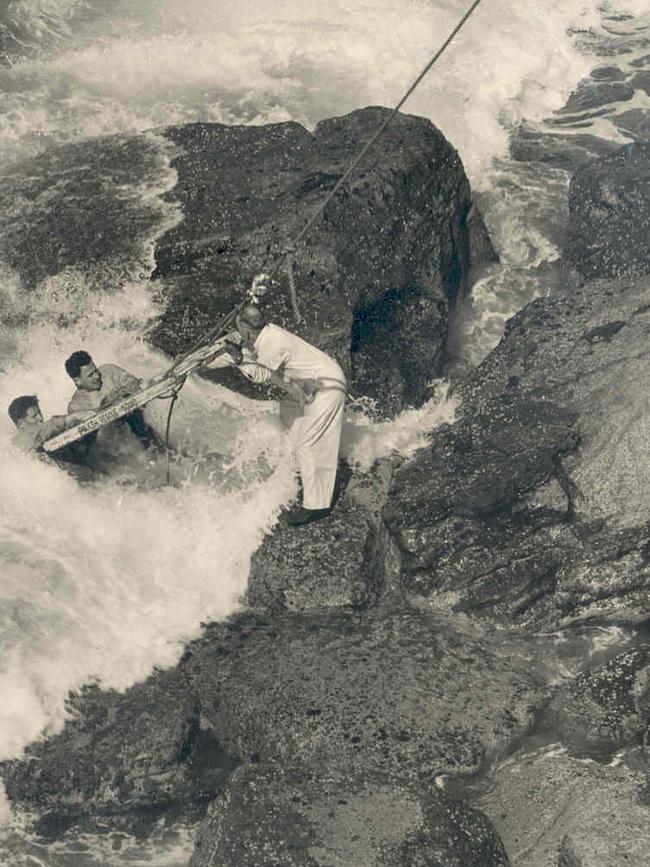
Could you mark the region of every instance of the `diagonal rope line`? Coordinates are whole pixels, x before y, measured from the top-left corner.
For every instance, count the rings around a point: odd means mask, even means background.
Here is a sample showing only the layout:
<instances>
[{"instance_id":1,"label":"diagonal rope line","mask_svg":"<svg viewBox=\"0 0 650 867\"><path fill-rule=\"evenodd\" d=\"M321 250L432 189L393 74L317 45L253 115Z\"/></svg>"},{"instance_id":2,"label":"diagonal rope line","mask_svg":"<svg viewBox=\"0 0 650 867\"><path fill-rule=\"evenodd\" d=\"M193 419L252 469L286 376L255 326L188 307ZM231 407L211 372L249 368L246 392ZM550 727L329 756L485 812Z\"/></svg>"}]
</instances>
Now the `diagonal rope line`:
<instances>
[{"instance_id":1,"label":"diagonal rope line","mask_svg":"<svg viewBox=\"0 0 650 867\"><path fill-rule=\"evenodd\" d=\"M444 42L431 58L389 114L366 143L360 152L352 159L347 168L325 199L319 206L293 241L292 247L299 243L323 212L332 199L349 178L398 113L401 108L419 85L479 5L482 0L475 0L459 21ZM288 252L281 252L270 276L275 276Z\"/></svg>"},{"instance_id":2,"label":"diagonal rope line","mask_svg":"<svg viewBox=\"0 0 650 867\"><path fill-rule=\"evenodd\" d=\"M343 174L324 200L317 208L300 231L288 249L281 251L270 273L271 277L275 276L292 250L304 237L324 211L327 206L396 116L401 108L426 76L480 4L482 0L474 0L448 36L408 88L402 97L361 150L351 161ZM173 373L176 365L201 346L223 335L234 322L238 314L249 300L245 299L229 314L176 359L169 372Z\"/></svg>"}]
</instances>

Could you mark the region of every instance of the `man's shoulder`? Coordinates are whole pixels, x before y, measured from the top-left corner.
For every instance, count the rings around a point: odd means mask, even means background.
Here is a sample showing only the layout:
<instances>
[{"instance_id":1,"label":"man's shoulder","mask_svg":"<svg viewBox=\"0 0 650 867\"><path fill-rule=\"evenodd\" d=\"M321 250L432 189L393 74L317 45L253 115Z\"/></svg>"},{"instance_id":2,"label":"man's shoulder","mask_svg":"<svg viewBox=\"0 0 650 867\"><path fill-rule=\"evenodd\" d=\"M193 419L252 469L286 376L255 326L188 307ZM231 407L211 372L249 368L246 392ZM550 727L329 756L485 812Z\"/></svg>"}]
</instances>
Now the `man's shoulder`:
<instances>
[{"instance_id":1,"label":"man's shoulder","mask_svg":"<svg viewBox=\"0 0 650 867\"><path fill-rule=\"evenodd\" d=\"M112 363L104 363L106 364L99 365L98 369L102 375L123 375L125 374L130 375L128 371L122 367L116 364Z\"/></svg>"},{"instance_id":2,"label":"man's shoulder","mask_svg":"<svg viewBox=\"0 0 650 867\"><path fill-rule=\"evenodd\" d=\"M78 387L70 399L68 405L68 413L81 409L87 409L90 405L90 400L88 396L88 392L84 391Z\"/></svg>"}]
</instances>

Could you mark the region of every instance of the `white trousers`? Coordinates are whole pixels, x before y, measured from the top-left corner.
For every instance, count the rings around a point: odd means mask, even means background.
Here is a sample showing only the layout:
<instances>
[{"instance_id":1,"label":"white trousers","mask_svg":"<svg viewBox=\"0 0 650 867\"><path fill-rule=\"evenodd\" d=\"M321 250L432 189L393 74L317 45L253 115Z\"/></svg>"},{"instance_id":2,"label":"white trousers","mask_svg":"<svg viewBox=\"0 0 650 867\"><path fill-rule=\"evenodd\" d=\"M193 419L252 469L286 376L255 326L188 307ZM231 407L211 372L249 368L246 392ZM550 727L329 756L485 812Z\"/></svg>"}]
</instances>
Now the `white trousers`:
<instances>
[{"instance_id":1,"label":"white trousers","mask_svg":"<svg viewBox=\"0 0 650 867\"><path fill-rule=\"evenodd\" d=\"M289 429L289 437L296 455L303 488L303 507L307 509L326 509L330 507L333 495L337 470L346 394L343 385L336 384L319 390L311 403L302 408L296 403L287 399L280 401L280 415L283 425Z\"/></svg>"}]
</instances>

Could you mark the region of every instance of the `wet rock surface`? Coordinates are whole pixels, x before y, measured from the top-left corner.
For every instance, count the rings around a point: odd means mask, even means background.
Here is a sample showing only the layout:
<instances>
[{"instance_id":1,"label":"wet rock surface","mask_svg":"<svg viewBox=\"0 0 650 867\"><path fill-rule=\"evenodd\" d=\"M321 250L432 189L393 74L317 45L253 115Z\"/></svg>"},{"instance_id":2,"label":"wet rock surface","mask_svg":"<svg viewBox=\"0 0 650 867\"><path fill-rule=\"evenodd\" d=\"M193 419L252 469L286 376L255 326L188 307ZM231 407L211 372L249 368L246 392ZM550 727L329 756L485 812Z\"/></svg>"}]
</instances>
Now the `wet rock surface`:
<instances>
[{"instance_id":1,"label":"wet rock surface","mask_svg":"<svg viewBox=\"0 0 650 867\"><path fill-rule=\"evenodd\" d=\"M28 805L40 813L37 830L46 835L56 835L68 825L97 817L112 817L116 825L144 826L165 811L190 808L214 797L232 768L212 736L201 730L198 704L181 671L172 670L159 673L122 694L90 687L71 700L69 707L72 717L61 734L29 748L25 760L2 763L1 771L7 794L16 805Z\"/></svg>"},{"instance_id":2,"label":"wet rock surface","mask_svg":"<svg viewBox=\"0 0 650 867\"><path fill-rule=\"evenodd\" d=\"M388 777L365 775L360 779L348 774L313 774L283 766L241 768L233 776L226 790L212 805L198 841L190 867L257 867L262 864L288 867L402 867L425 864L435 867L504 867L509 864L504 848L488 821L480 812L452 800L434 788L424 788L412 784L396 786Z\"/></svg>"},{"instance_id":3,"label":"wet rock surface","mask_svg":"<svg viewBox=\"0 0 650 867\"><path fill-rule=\"evenodd\" d=\"M650 287L646 279L578 284L568 276L565 290L536 301L509 322L503 341L459 391L462 403L457 424L433 432L430 446L396 473L383 516L402 553L401 577L407 594L426 596L430 603L507 624L564 624L606 614L643 620L648 614L647 528L650 512L645 445L650 419L639 397L639 384L649 373Z\"/></svg>"},{"instance_id":4,"label":"wet rock surface","mask_svg":"<svg viewBox=\"0 0 650 867\"><path fill-rule=\"evenodd\" d=\"M575 756L600 756L609 760L615 751L625 745L639 743L645 739L650 719L650 645L643 645L618 655L604 666L583 672L556 693L546 713L548 727L558 732L563 742Z\"/></svg>"},{"instance_id":5,"label":"wet rock surface","mask_svg":"<svg viewBox=\"0 0 650 867\"><path fill-rule=\"evenodd\" d=\"M638 142L619 149L610 155L588 164L578 170L572 178L569 193L570 225L565 253L569 261L587 278L608 277L621 277L650 273L650 151L648 142Z\"/></svg>"},{"instance_id":6,"label":"wet rock surface","mask_svg":"<svg viewBox=\"0 0 650 867\"><path fill-rule=\"evenodd\" d=\"M391 767L396 779L429 779L441 771L476 772L488 755L502 751L530 725L535 711L545 702L545 694L525 662L502 651L497 642L461 634L443 618L407 609L401 613L379 611L355 614L340 612L307 616L261 617L241 629L241 624L214 633L198 644L186 666L203 714L228 752L244 759L275 760L289 759L304 766L378 772Z\"/></svg>"},{"instance_id":7,"label":"wet rock surface","mask_svg":"<svg viewBox=\"0 0 650 867\"><path fill-rule=\"evenodd\" d=\"M422 400L429 380L443 369L449 313L457 297L468 290L471 266L496 258L479 213L473 206L468 182L457 154L428 120L400 114L382 137L382 145L332 202L291 258L299 305L304 321L297 326L290 299L289 275L282 269L266 308L275 322L288 325L338 359L350 376L352 393L372 396L386 414ZM295 122L258 127L231 127L215 124L191 124L164 132L180 152L173 162L179 181L166 198L182 207L184 220L159 240L156 251L157 277L164 283L167 307L153 341L175 353L236 304L255 273L272 266L281 250L293 239L329 193L350 161L386 116L387 109L369 108L319 123L312 134Z\"/></svg>"},{"instance_id":8,"label":"wet rock surface","mask_svg":"<svg viewBox=\"0 0 650 867\"><path fill-rule=\"evenodd\" d=\"M623 766L603 766L591 761L577 761L558 751L533 754L503 766L494 775L491 791L478 800L477 804L492 820L515 867L619 867L624 864L639 867L647 863L647 828L650 812L645 796L647 772Z\"/></svg>"},{"instance_id":9,"label":"wet rock surface","mask_svg":"<svg viewBox=\"0 0 650 867\"><path fill-rule=\"evenodd\" d=\"M650 482L647 457L650 417L641 389L650 374L650 283L645 275L590 281L567 269L565 282L512 318L500 346L455 390L460 402L456 423L431 430L428 445L408 461L392 461L377 478L356 471L330 517L294 532L279 526L254 557L246 611L224 623L209 624L172 671L158 673L125 694L85 692L63 732L1 768L10 799L40 812L42 834L98 817L116 823L174 811L186 814L216 798L202 829L192 867L370 865L515 865L519 867L608 867L624 851L640 867L647 853L647 791L644 746L648 720L648 649L644 643L559 683L529 647L551 648L557 629L593 622L638 622L650 617ZM341 359L358 389L377 398L385 414L421 396L420 383L440 365L450 307L466 285L469 265L491 254L455 154L428 123L403 117L386 151L399 157L395 176L382 163L359 178L336 206L295 260L299 286L317 285L303 333ZM168 201L183 204L187 216L157 245L157 276L171 303L156 339L174 351L233 303L237 274L254 273L261 255L271 255L295 227L296 201L319 203L381 110L369 110L321 125L314 135L291 123L256 131L197 124L166 133L178 146L178 182ZM585 169L583 238L571 237L571 262L591 277L588 246L604 226L588 184L605 176L625 189L610 208L611 232L603 249L616 250L630 220L646 220L644 176L632 196L623 161L645 159L643 148L622 151ZM394 237L382 229L405 174L423 191ZM553 729L559 744L529 755L520 748L541 723ZM289 323L291 315L284 276L270 306L273 317ZM637 744L636 764L602 766L593 761ZM225 137L247 158L223 175ZM490 773L492 788L478 799L464 778ZM349 215L361 209L359 247L351 252ZM425 360L413 363L402 338L416 319L410 348ZM423 146L404 149L403 139L413 134ZM643 262L643 238L629 261ZM461 782L441 792L440 777ZM597 266L613 268L616 252ZM515 629L532 643L518 645Z\"/></svg>"}]
</instances>

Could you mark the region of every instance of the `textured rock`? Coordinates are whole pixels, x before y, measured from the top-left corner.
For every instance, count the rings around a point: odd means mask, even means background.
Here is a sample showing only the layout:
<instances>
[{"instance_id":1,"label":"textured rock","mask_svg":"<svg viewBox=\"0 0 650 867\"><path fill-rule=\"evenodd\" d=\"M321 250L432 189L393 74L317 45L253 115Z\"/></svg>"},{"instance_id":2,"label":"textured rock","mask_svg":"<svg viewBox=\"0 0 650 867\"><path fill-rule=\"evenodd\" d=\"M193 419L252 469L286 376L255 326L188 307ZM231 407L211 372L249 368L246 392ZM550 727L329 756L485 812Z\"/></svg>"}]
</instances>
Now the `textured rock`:
<instances>
[{"instance_id":1,"label":"textured rock","mask_svg":"<svg viewBox=\"0 0 650 867\"><path fill-rule=\"evenodd\" d=\"M151 241L176 219L175 209L151 193L157 190L162 193L171 183L168 159L169 143L154 136L115 135L53 149L11 168L0 180L0 190L3 205L0 214L0 258L18 273L29 291L48 278L59 277L48 304L55 313L63 295L70 294L78 306L84 306L78 296L90 288L112 289L129 280L147 277L151 269Z\"/></svg>"},{"instance_id":2,"label":"textured rock","mask_svg":"<svg viewBox=\"0 0 650 867\"><path fill-rule=\"evenodd\" d=\"M73 718L66 724L62 733L28 748L26 759L2 763L1 773L8 796L16 804L28 805L40 814L39 829L42 833L56 833L67 825L91 817L123 817L127 825L147 816L154 818L161 812L182 807L191 811L214 796L233 766L209 733L201 731L198 706L181 672L172 670L155 674L123 695L90 687L70 703Z\"/></svg>"},{"instance_id":3,"label":"textured rock","mask_svg":"<svg viewBox=\"0 0 650 867\"><path fill-rule=\"evenodd\" d=\"M427 382L442 369L450 306L467 288L473 256L495 259L479 213L472 206L469 186L457 154L428 120L400 114L384 135L380 146L333 200L294 255L293 269L304 322L297 331L338 358L351 376L352 392L374 396L387 413L423 399ZM271 266L281 248L295 236L335 184L347 164L386 116L387 109L369 108L319 123L312 134L294 122L260 127L230 127L214 124L194 124L167 130L165 134L180 150L173 164L179 179L168 200L181 205L185 219L158 242L156 275L165 283L168 309L153 339L164 348L176 351L238 301L254 273ZM287 274L282 270L267 305L273 320L295 327Z\"/></svg>"},{"instance_id":4,"label":"textured rock","mask_svg":"<svg viewBox=\"0 0 650 867\"><path fill-rule=\"evenodd\" d=\"M650 511L650 458L646 447L650 433L650 412L639 398L639 386L650 374L650 282L642 280L622 282L595 282L581 286L568 281L565 290L550 298L537 300L509 322L504 340L460 390L459 422L433 432L430 445L396 473L383 516L402 554L401 578L407 593L426 596L432 605L462 610L510 624L563 623L605 614L638 620L650 614L650 573L647 552Z\"/></svg>"},{"instance_id":5,"label":"textured rock","mask_svg":"<svg viewBox=\"0 0 650 867\"><path fill-rule=\"evenodd\" d=\"M3 206L0 216L0 258L19 275L26 290L46 291L52 311L71 316L81 308L79 294L121 287L126 281L147 279L154 269L156 295L167 307L150 336L159 347L174 353L185 348L239 301L254 274L271 268L279 252L293 239L338 180L347 165L386 117L387 109L369 108L319 123L313 133L295 123L240 127L201 123L169 128L158 134L107 136L54 149L14 167L0 182ZM289 275L282 269L268 301L269 313L337 357L350 375L353 393L375 397L385 415L424 399L428 382L443 370L450 309L469 288L472 265L497 259L456 151L427 119L400 114L386 131L379 146L332 201L293 256L293 270L303 322L297 327L290 301Z\"/></svg>"},{"instance_id":6,"label":"textured rock","mask_svg":"<svg viewBox=\"0 0 650 867\"><path fill-rule=\"evenodd\" d=\"M375 554L375 530L365 510L348 506L337 510L325 519L305 526L299 530L283 525L265 540L253 557L247 595L248 603L256 607L298 611L305 609L348 606L357 607L366 606L377 598L379 589L376 585L377 565Z\"/></svg>"},{"instance_id":7,"label":"textured rock","mask_svg":"<svg viewBox=\"0 0 650 867\"><path fill-rule=\"evenodd\" d=\"M252 557L247 594L248 603L257 608L298 611L321 608L340 607L362 608L375 604L388 588L391 576L390 552L385 550L380 513L385 500L395 460L379 460L370 472L352 471L344 462L340 462L332 515L298 529L288 527L281 521Z\"/></svg>"},{"instance_id":8,"label":"textured rock","mask_svg":"<svg viewBox=\"0 0 650 867\"><path fill-rule=\"evenodd\" d=\"M239 769L233 776L226 791L214 802L201 831L190 867L353 867L468 867L505 867L509 863L501 844L486 818L477 811L455 802L433 788L397 785L385 777L365 776L361 779L345 774L322 774L269 766L260 768L253 766Z\"/></svg>"},{"instance_id":9,"label":"textured rock","mask_svg":"<svg viewBox=\"0 0 650 867\"><path fill-rule=\"evenodd\" d=\"M621 148L615 153L585 165L576 172L571 181L569 193L570 222L565 254L570 262L587 278L606 277L621 277L650 273L650 143L639 142Z\"/></svg>"},{"instance_id":10,"label":"textured rock","mask_svg":"<svg viewBox=\"0 0 650 867\"><path fill-rule=\"evenodd\" d=\"M566 104L558 114L567 113L581 112L612 103L630 100L634 95L634 85L620 81L610 81L584 81L579 86L570 96Z\"/></svg>"},{"instance_id":11,"label":"textured rock","mask_svg":"<svg viewBox=\"0 0 650 867\"><path fill-rule=\"evenodd\" d=\"M186 666L204 714L227 751L244 759L287 761L324 772L329 769L366 774L392 772L398 780L431 780L439 771L475 772L489 754L498 753L525 730L544 699L527 663L494 641L460 634L443 618L414 612L392 613L375 611L360 615L342 613L252 620L245 630L241 623L222 628L195 649Z\"/></svg>"},{"instance_id":12,"label":"textured rock","mask_svg":"<svg viewBox=\"0 0 650 867\"><path fill-rule=\"evenodd\" d=\"M593 762L578 761L550 750L509 762L498 769L493 777L489 793L478 801L477 806L490 817L504 844L513 865L518 867L644 867L647 863L649 807L644 802L645 774L622 765L602 767Z\"/></svg>"},{"instance_id":13,"label":"textured rock","mask_svg":"<svg viewBox=\"0 0 650 867\"><path fill-rule=\"evenodd\" d=\"M556 694L545 714L548 723L574 755L600 755L607 757L624 745L642 741L650 721L650 646L644 645L620 654L604 666L582 673Z\"/></svg>"},{"instance_id":14,"label":"textured rock","mask_svg":"<svg viewBox=\"0 0 650 867\"><path fill-rule=\"evenodd\" d=\"M542 162L556 168L573 171L597 158L616 153L620 150L620 145L588 133L573 133L566 134L556 133L552 134L523 126L513 136L510 150L514 159L524 162L531 161Z\"/></svg>"}]
</instances>

